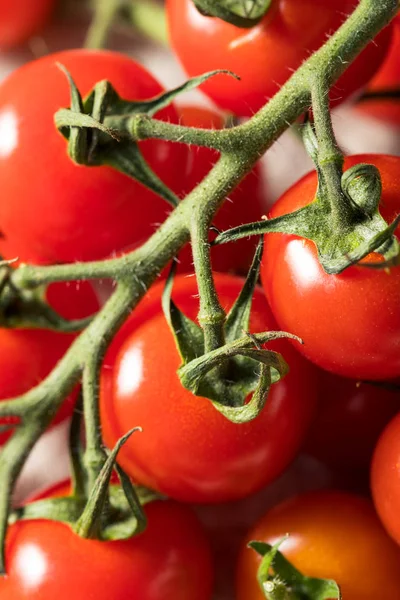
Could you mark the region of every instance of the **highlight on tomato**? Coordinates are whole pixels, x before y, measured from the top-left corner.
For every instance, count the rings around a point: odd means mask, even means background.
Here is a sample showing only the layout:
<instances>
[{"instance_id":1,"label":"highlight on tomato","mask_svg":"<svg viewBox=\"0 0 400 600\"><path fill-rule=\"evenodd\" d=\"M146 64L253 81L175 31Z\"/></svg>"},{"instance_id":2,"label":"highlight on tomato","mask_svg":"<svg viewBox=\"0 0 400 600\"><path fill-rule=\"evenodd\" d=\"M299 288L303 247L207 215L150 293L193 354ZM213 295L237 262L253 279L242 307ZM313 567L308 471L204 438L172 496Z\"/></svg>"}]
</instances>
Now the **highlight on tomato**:
<instances>
[{"instance_id":1,"label":"highlight on tomato","mask_svg":"<svg viewBox=\"0 0 400 600\"><path fill-rule=\"evenodd\" d=\"M241 77L240 82L228 77L215 77L204 84L201 89L222 108L240 116L250 116L264 105L280 88L297 68L315 51L324 44L328 36L338 29L355 7L355 0L307 0L300 3L296 0L276 0L272 2L264 18L251 29L243 29L219 19L203 15L197 9L192 0L167 0L167 11L170 39L172 47L189 76L193 76L216 69L229 69ZM389 46L391 34L390 28L385 28L364 50L332 88L331 99L333 105L339 104L364 87L382 64Z\"/></svg>"},{"instance_id":2,"label":"highlight on tomato","mask_svg":"<svg viewBox=\"0 0 400 600\"><path fill-rule=\"evenodd\" d=\"M337 581L344 600L392 600L397 596L400 583L399 563L400 557L400 549L387 535L377 517L369 500L352 494L330 490L325 490L305 494L290 499L278 505L265 514L249 533L244 543L240 554L237 573L237 600L261 600L265 597L258 584L257 573L261 557L246 545L253 539L273 545L289 534L288 539L281 544L280 551L302 574L312 577Z\"/></svg>"},{"instance_id":3,"label":"highlight on tomato","mask_svg":"<svg viewBox=\"0 0 400 600\"><path fill-rule=\"evenodd\" d=\"M162 282L151 288L145 300L134 312L112 342L103 365L101 380L101 414L103 435L106 445L113 447L117 439L134 425L140 424L143 430L140 435L129 439L119 453L119 462L133 480L179 500L193 502L220 502L245 497L275 479L295 457L302 443L314 411L316 387L312 366L306 363L286 341L277 341L267 347L281 352L290 368L289 374L278 383L272 386L265 406L260 415L252 421L238 425L227 420L207 399L195 396L181 385L177 373L180 362L179 354L161 308ZM189 318L195 319L198 311L197 285L194 278L181 275L175 278L172 299ZM261 289L256 288L253 298L250 326L250 332L275 330L276 326ZM216 287L222 306L229 309L240 292L243 282L240 278L224 274L215 274Z\"/></svg>"},{"instance_id":4,"label":"highlight on tomato","mask_svg":"<svg viewBox=\"0 0 400 600\"><path fill-rule=\"evenodd\" d=\"M52 54L31 62L14 71L0 86L0 187L2 191L0 219L3 236L0 242L0 254L6 258L19 257L21 261L39 264L93 260L105 258L113 252L132 244L144 241L166 217L171 210L167 202L136 181L108 166L78 166L68 157L65 138L55 129L54 114L61 108L70 106L70 95L68 81L56 64L61 63L68 69L83 96L87 95L98 81L108 79L125 100L139 100L151 98L161 93L163 89L150 73L130 58L115 52L78 49ZM181 166L187 158L184 145L151 140L139 143L143 154L152 169L168 185L175 187L181 176ZM157 118L177 122L178 116L172 105L157 113Z\"/></svg>"},{"instance_id":5,"label":"highlight on tomato","mask_svg":"<svg viewBox=\"0 0 400 600\"><path fill-rule=\"evenodd\" d=\"M316 365L338 375L357 379L374 380L385 380L400 376L400 313L398 309L400 298L400 266L393 266L388 270L368 268L362 265L351 266L338 275L327 274L320 265L315 246L312 242L292 235L271 233L265 236L264 258L261 268L261 279L271 309L281 329L297 335L305 342L297 349ZM375 165L380 171L383 186L380 207L383 218L390 224L400 211L400 157L370 154L347 157L344 164L345 170L361 162ZM317 188L317 174L312 172L296 183L279 199L270 212L271 218L294 211L314 201ZM382 257L376 253L365 257L365 262L381 261Z\"/></svg>"},{"instance_id":6,"label":"highlight on tomato","mask_svg":"<svg viewBox=\"0 0 400 600\"><path fill-rule=\"evenodd\" d=\"M2 600L53 600L62 594L77 600L85 600L93 596L98 600L124 600L136 597L144 600L211 600L213 577L213 569L208 541L198 520L189 508L170 501L156 500L144 506L148 522L146 530L140 536L118 541L102 541L94 539L84 539L75 534L69 525L57 521L45 520L20 520L9 527L6 540L6 560L7 576L0 578L0 593ZM68 481L42 494L40 498L58 496L61 489L68 490Z\"/></svg>"},{"instance_id":7,"label":"highlight on tomato","mask_svg":"<svg viewBox=\"0 0 400 600\"><path fill-rule=\"evenodd\" d=\"M35 386L49 374L57 363L63 356L77 335L41 329L16 329L2 327L0 331L0 363L2 367L0 371L0 400L19 396ZM53 283L47 289L47 300L52 308L66 319L79 319L87 317L95 313L99 307L99 302L92 286L88 281L83 282ZM52 425L57 424L72 414L76 398L76 388L63 403L53 420ZM10 436L12 429L0 432L0 444L3 444ZM1 425L11 424L16 420L1 419Z\"/></svg>"}]
</instances>

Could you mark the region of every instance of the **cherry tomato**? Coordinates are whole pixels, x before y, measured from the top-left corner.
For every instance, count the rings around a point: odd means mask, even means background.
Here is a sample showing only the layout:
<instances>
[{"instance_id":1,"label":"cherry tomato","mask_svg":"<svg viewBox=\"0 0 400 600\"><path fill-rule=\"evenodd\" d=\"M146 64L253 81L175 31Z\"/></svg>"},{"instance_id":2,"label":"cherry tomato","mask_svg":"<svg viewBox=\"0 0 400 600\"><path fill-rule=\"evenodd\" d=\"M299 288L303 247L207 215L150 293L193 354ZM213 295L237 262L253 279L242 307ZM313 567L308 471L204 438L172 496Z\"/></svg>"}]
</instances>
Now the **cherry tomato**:
<instances>
[{"instance_id":1,"label":"cherry tomato","mask_svg":"<svg viewBox=\"0 0 400 600\"><path fill-rule=\"evenodd\" d=\"M351 471L358 474L364 470L369 470L373 452L377 441L383 429L400 409L400 394L382 387L336 376L320 370L319 375L319 400L316 416L308 435L305 450L332 468L338 471Z\"/></svg>"},{"instance_id":2,"label":"cherry tomato","mask_svg":"<svg viewBox=\"0 0 400 600\"><path fill-rule=\"evenodd\" d=\"M123 98L130 100L150 98L162 92L162 88L146 70L128 57L116 53L103 51L71 50L47 56L24 66L13 73L0 86L0 186L2 193L0 212L1 230L4 236L0 244L0 254L6 257L18 256L24 262L43 263L67 262L105 258L114 251L147 238L170 211L169 205L139 183L108 167L84 167L75 165L67 156L66 142L54 126L54 113L60 108L70 105L69 88L65 75L58 69L56 62L62 63L69 70L82 94L86 95L98 80L108 79ZM187 158L184 145L174 145L161 141L147 141L140 145L145 157L157 174L170 186L179 180L179 165ZM172 106L159 113L161 118L176 122L177 114Z\"/></svg>"},{"instance_id":3,"label":"cherry tomato","mask_svg":"<svg viewBox=\"0 0 400 600\"><path fill-rule=\"evenodd\" d=\"M55 4L55 0L17 0L1 0L0 5L0 49L3 50L16 46L24 42L41 29L48 18Z\"/></svg>"},{"instance_id":4,"label":"cherry tomato","mask_svg":"<svg viewBox=\"0 0 400 600\"><path fill-rule=\"evenodd\" d=\"M20 395L28 391L46 377L61 358L77 335L38 329L14 329L0 328L0 400ZM85 282L55 283L50 285L47 291L47 299L51 306L61 314L64 318L75 319L83 318L94 313L99 307L97 298L91 285ZM53 420L54 425L72 414L76 395L76 389L65 401ZM4 443L10 436L10 431L0 432L0 444ZM12 419L7 420L2 419L1 424L16 422Z\"/></svg>"},{"instance_id":5,"label":"cherry tomato","mask_svg":"<svg viewBox=\"0 0 400 600\"><path fill-rule=\"evenodd\" d=\"M158 284L148 300L115 339L106 357L102 373L101 390L101 409L104 441L112 448L118 438L134 424L142 427L144 431L133 440L129 440L120 451L119 462L134 480L179 500L195 502L218 502L241 498L257 490L277 477L295 456L303 439L313 412L315 397L315 386L312 369L283 341L270 346L282 352L290 367L289 375L272 387L266 406L258 418L247 424L233 424L220 414L207 399L194 396L181 386L176 372L180 362L173 338L160 307L162 285ZM195 318L198 310L196 279L180 276L176 278L174 300L189 317ZM261 290L257 287L253 299L251 331L273 330L275 325ZM218 293L223 307L231 307L244 282L239 278L218 273L215 278Z\"/></svg>"},{"instance_id":6,"label":"cherry tomato","mask_svg":"<svg viewBox=\"0 0 400 600\"><path fill-rule=\"evenodd\" d=\"M393 28L393 37L390 48L384 63L367 88L367 92L371 92L378 93L382 91L399 90L400 86L400 18L398 17ZM369 99L361 102L356 106L361 111L379 120L400 126L400 98L395 99Z\"/></svg>"},{"instance_id":7,"label":"cherry tomato","mask_svg":"<svg viewBox=\"0 0 400 600\"><path fill-rule=\"evenodd\" d=\"M253 171L243 179L239 187L235 189L219 210L213 222L217 229L224 230L254 220L259 220L264 212L265 193L262 186L261 171L257 164ZM244 273L250 266L257 240L250 238L239 241L237 244L222 245L212 248L211 254L214 271L232 271ZM195 187L206 175L218 158L218 153L206 148L191 147L189 153L183 193L184 196ZM224 125L223 117L214 111L207 108L193 106L179 107L181 123L187 126L206 128L221 129ZM179 255L179 268L181 272L193 270L190 246L187 246Z\"/></svg>"},{"instance_id":8,"label":"cherry tomato","mask_svg":"<svg viewBox=\"0 0 400 600\"><path fill-rule=\"evenodd\" d=\"M275 0L261 22L251 29L242 29L218 19L202 15L191 0L167 0L167 12L171 44L188 74L193 76L216 69L229 69L241 77L239 82L225 75L216 76L202 86L203 91L221 107L241 116L250 116L264 105L267 99L271 98L310 54L318 49L354 9L356 3L352 0L307 0L300 3L296 0ZM365 85L381 65L390 42L390 29L385 29L361 54L333 87L331 94L332 104L338 104Z\"/></svg>"},{"instance_id":9,"label":"cherry tomato","mask_svg":"<svg viewBox=\"0 0 400 600\"><path fill-rule=\"evenodd\" d=\"M73 598L77 600L87 600L92 597L98 600L125 600L136 598L144 600L210 600L213 580L211 559L207 541L197 520L188 508L169 501L157 501L146 505L145 509L148 519L147 529L140 536L120 541L100 541L79 538L66 524L45 520L19 521L9 528L6 543L6 564L7 576L0 579L0 593L2 600L52 600L56 598Z\"/></svg>"},{"instance_id":10,"label":"cherry tomato","mask_svg":"<svg viewBox=\"0 0 400 600\"><path fill-rule=\"evenodd\" d=\"M399 471L400 453L400 412L389 424L383 432L376 447L372 463L371 480L371 485L372 493L376 509L380 518L388 532L399 545L400 543L400 520L399 516L400 500L400 475Z\"/></svg>"},{"instance_id":11,"label":"cherry tomato","mask_svg":"<svg viewBox=\"0 0 400 600\"><path fill-rule=\"evenodd\" d=\"M262 600L264 596L259 587L256 577L260 559L256 552L245 547L250 540L256 540L274 544L289 533L289 539L281 544L280 550L289 561L306 576L335 580L340 585L343 600L393 600L398 594L400 583L400 574L399 570L400 550L385 533L369 501L355 495L334 491L319 491L298 496L280 504L268 512L256 525L246 539L239 561L237 579L237 600Z\"/></svg>"},{"instance_id":12,"label":"cherry tomato","mask_svg":"<svg viewBox=\"0 0 400 600\"><path fill-rule=\"evenodd\" d=\"M266 236L264 258L261 270L261 277L271 309L281 329L298 335L305 343L297 349L320 367L342 376L371 380L396 378L400 373L400 314L398 310L400 299L400 267L392 267L389 272L357 266L352 266L339 275L327 275L319 263L315 247L312 242L291 235L271 234ZM345 169L361 162L373 164L380 169L383 186L381 213L388 222L392 222L400 209L400 158L383 155L360 155L346 158ZM298 182L281 197L272 209L270 216L274 217L291 212L312 202L316 194L317 178L315 173L310 173ZM377 255L371 255L368 260L378 260Z\"/></svg>"}]
</instances>

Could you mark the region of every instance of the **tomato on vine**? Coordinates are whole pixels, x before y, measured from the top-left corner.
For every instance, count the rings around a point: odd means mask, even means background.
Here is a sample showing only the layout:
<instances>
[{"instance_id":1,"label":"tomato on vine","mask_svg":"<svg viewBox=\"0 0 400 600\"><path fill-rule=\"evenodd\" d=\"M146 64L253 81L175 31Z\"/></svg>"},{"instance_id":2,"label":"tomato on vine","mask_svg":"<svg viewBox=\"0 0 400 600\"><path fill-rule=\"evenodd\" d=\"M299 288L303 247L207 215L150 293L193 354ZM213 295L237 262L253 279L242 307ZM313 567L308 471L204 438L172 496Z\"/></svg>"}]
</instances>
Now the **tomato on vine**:
<instances>
[{"instance_id":1,"label":"tomato on vine","mask_svg":"<svg viewBox=\"0 0 400 600\"><path fill-rule=\"evenodd\" d=\"M189 508L170 501L155 501L145 506L148 523L147 529L140 536L118 541L104 541L80 538L69 526L61 522L46 520L21 520L9 527L6 542L6 560L7 576L0 579L0 596L4 600L53 600L58 597L85 600L92 598L99 600L126 600L133 597L148 600L210 600L213 577L210 550L202 528Z\"/></svg>"},{"instance_id":2,"label":"tomato on vine","mask_svg":"<svg viewBox=\"0 0 400 600\"><path fill-rule=\"evenodd\" d=\"M265 597L258 584L256 575L261 558L255 552L247 547L247 543L252 540L262 541L273 545L289 534L289 538L281 544L280 551L297 569L307 576L336 581L345 600L393 600L398 594L400 583L400 575L398 567L400 556L400 550L386 534L369 501L361 497L337 491L318 491L298 496L280 504L265 514L248 535L240 555L237 576L237 600L261 600Z\"/></svg>"},{"instance_id":3,"label":"tomato on vine","mask_svg":"<svg viewBox=\"0 0 400 600\"><path fill-rule=\"evenodd\" d=\"M229 69L241 77L240 82L224 77L215 77L201 87L220 107L242 116L250 116L264 105L266 101L274 95L300 65L306 59L325 42L328 36L338 29L355 7L355 0L307 0L300 3L296 0L274 0L262 21L250 29L242 29L219 19L205 16L198 11L192 0L167 0L167 11L171 44L188 74L192 76L216 69ZM331 104L338 104L366 85L383 61L390 42L390 29L385 29L366 48L331 89Z\"/></svg>"},{"instance_id":4,"label":"tomato on vine","mask_svg":"<svg viewBox=\"0 0 400 600\"><path fill-rule=\"evenodd\" d=\"M164 220L171 209L165 201L134 180L107 166L84 167L75 165L67 155L65 141L55 127L54 115L57 110L70 105L70 96L68 82L55 63L61 63L70 71L81 93L85 96L98 81L108 79L121 96L129 100L148 99L163 92L161 86L145 69L131 59L115 52L91 51L80 49L52 54L27 64L14 72L0 85L0 184L3 200L0 207L1 232L0 255L12 258L18 256L21 261L43 264L101 259L130 244L142 242L155 230L155 224ZM173 187L179 181L181 165L187 158L184 145L172 145L162 141L144 141L140 146L147 161L160 178ZM159 118L177 122L178 116L171 105L158 114Z\"/></svg>"},{"instance_id":5,"label":"tomato on vine","mask_svg":"<svg viewBox=\"0 0 400 600\"><path fill-rule=\"evenodd\" d=\"M400 267L395 266L387 270L378 270L359 265L351 266L338 275L327 274L321 266L313 242L291 235L271 233L265 236L265 248L261 274L263 285L273 313L281 329L298 335L305 343L297 349L310 360L324 369L345 377L380 380L394 378L400 375L400 314L398 310L400 299ZM392 222L400 210L400 158L386 155L359 155L346 158L344 168L348 168L361 162L373 164L380 170L383 188L380 207L382 215L387 222ZM317 175L313 172L304 177L285 193L273 207L269 217L276 217L296 210L312 202L317 191ZM380 261L377 254L370 254L365 261Z\"/></svg>"},{"instance_id":6,"label":"tomato on vine","mask_svg":"<svg viewBox=\"0 0 400 600\"><path fill-rule=\"evenodd\" d=\"M375 507L382 522L388 532L395 541L400 545L400 521L399 517L400 497L400 478L399 471L400 449L399 437L400 429L400 414L397 414L387 426L380 437L375 450L372 463L371 476L371 486Z\"/></svg>"},{"instance_id":7,"label":"tomato on vine","mask_svg":"<svg viewBox=\"0 0 400 600\"><path fill-rule=\"evenodd\" d=\"M399 392L381 386L346 378L342 378L324 371L318 371L319 397L316 415L307 437L305 450L337 472L351 472L355 475L369 471L373 452L378 439L384 428L400 409Z\"/></svg>"},{"instance_id":8,"label":"tomato on vine","mask_svg":"<svg viewBox=\"0 0 400 600\"><path fill-rule=\"evenodd\" d=\"M11 1L5 0L0 1L0 50L5 50L18 45L26 41L43 27L55 5L55 0L24 0L15 0Z\"/></svg>"},{"instance_id":9,"label":"tomato on vine","mask_svg":"<svg viewBox=\"0 0 400 600\"><path fill-rule=\"evenodd\" d=\"M2 367L0 371L0 400L21 395L36 385L49 374L56 364L63 356L70 345L77 335L40 329L26 329L0 328L0 363ZM51 284L47 290L47 299L50 305L63 317L67 319L81 319L89 316L98 310L99 304L95 293L90 283L85 281L78 284L76 282ZM53 424L58 423L72 414L76 396L76 389L64 402L53 420ZM0 444L4 443L10 436L10 431L0 432ZM1 419L1 424L16 422Z\"/></svg>"},{"instance_id":10,"label":"tomato on vine","mask_svg":"<svg viewBox=\"0 0 400 600\"><path fill-rule=\"evenodd\" d=\"M120 451L119 462L134 480L179 500L194 502L219 502L241 498L255 491L275 479L286 467L298 452L313 413L316 391L312 368L283 340L267 346L282 353L290 368L290 373L271 388L267 402L260 415L252 421L238 425L231 422L215 409L208 399L195 396L181 385L177 373L180 361L174 340L161 309L162 284L157 284L114 339L104 361L101 380L101 408L103 435L107 446L113 447L117 439L135 424L143 427L143 432L129 440ZM174 283L173 300L189 318L195 318L198 311L197 284L193 277L177 276ZM260 287L255 289L249 326L252 331L272 330L276 327ZM223 307L229 308L240 292L243 282L240 278L216 273L215 278L217 292Z\"/></svg>"}]
</instances>

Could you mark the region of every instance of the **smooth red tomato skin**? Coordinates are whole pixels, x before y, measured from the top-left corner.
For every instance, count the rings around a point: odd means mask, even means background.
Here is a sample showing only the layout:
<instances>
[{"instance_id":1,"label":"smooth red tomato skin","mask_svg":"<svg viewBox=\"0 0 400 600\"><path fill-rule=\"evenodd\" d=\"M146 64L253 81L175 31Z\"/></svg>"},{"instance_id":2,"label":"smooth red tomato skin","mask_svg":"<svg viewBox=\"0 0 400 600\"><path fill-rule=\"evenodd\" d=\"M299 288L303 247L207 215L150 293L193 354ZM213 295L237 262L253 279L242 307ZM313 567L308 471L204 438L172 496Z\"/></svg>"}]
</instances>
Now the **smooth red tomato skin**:
<instances>
[{"instance_id":1,"label":"smooth red tomato skin","mask_svg":"<svg viewBox=\"0 0 400 600\"><path fill-rule=\"evenodd\" d=\"M281 329L298 335L305 343L297 349L310 360L322 368L342 376L369 380L390 379L400 375L400 314L398 308L400 301L400 267L392 267L389 272L357 266L352 266L339 275L329 275L324 272L318 261L314 243L291 235L270 234L265 237L264 257L261 269L263 286L273 313ZM361 162L374 164L380 170L383 186L380 214L391 223L400 210L400 158L383 155L358 155L346 158L345 169ZM271 218L291 212L313 201L316 192L317 180L315 173L310 173L288 190L274 206L270 214Z\"/></svg>"},{"instance_id":2,"label":"smooth red tomato skin","mask_svg":"<svg viewBox=\"0 0 400 600\"><path fill-rule=\"evenodd\" d=\"M161 284L148 302L126 327L112 345L104 363L101 386L101 409L104 440L109 447L113 447L118 438L134 424L144 428L135 441L128 441L120 452L119 461L133 479L179 500L191 502L221 502L245 497L275 479L294 458L301 444L313 413L315 398L315 386L312 369L285 343L280 342L270 346L283 353L291 369L289 375L272 388L266 405L260 416L250 423L239 425L231 423L214 408L209 400L194 396L182 387L176 373L180 360L160 306ZM196 279L179 276L176 280L174 300L193 319L198 309ZM276 328L261 290L257 288L253 301L251 332ZM217 291L224 307L230 307L244 282L239 278L218 274L216 278Z\"/></svg>"},{"instance_id":3,"label":"smooth red tomato skin","mask_svg":"<svg viewBox=\"0 0 400 600\"><path fill-rule=\"evenodd\" d=\"M21 395L36 385L47 376L56 364L62 357L72 342L76 338L76 334L67 334L41 329L12 329L0 328L0 360L2 367L0 371L0 400ZM89 316L98 310L99 304L95 293L90 283L84 281L77 284L76 282L51 284L47 291L47 299L52 307L60 313L64 318L73 319L79 319ZM64 402L53 420L53 424L59 423L72 414L76 397L76 389ZM0 446L10 437L10 432L2 432L0 436Z\"/></svg>"},{"instance_id":4,"label":"smooth red tomato skin","mask_svg":"<svg viewBox=\"0 0 400 600\"><path fill-rule=\"evenodd\" d=\"M188 508L169 501L158 501L144 507L149 521L146 531L137 537L122 541L106 542L79 538L67 525L58 522L42 520L32 521L20 521L10 527L6 543L6 562L7 576L0 579L0 593L2 600L53 600L57 598L72 598L79 600L169 600L210 600L212 588L212 565L207 541L197 520Z\"/></svg>"},{"instance_id":5,"label":"smooth red tomato skin","mask_svg":"<svg viewBox=\"0 0 400 600\"><path fill-rule=\"evenodd\" d=\"M313 577L334 579L340 587L344 600L392 600L397 597L400 584L399 562L400 558L400 550L385 533L369 501L356 495L335 491L318 491L295 497L273 508L257 523L246 539L239 559L237 578L237 593L236 600L262 600L264 597L258 585L256 575L261 558L246 545L251 539L273 544L289 533L289 539L281 545L280 551L304 574Z\"/></svg>"},{"instance_id":6,"label":"smooth red tomato skin","mask_svg":"<svg viewBox=\"0 0 400 600\"><path fill-rule=\"evenodd\" d=\"M213 223L219 230L223 231L250 221L258 221L263 214L266 201L262 178L261 170L257 164L252 172L247 175L224 203L215 216ZM254 238L248 238L233 244L222 245L212 248L211 254L213 269L222 272L233 271L244 274L250 266L257 242ZM204 178L218 158L218 153L206 148L192 146L189 150L182 196L187 194ZM193 106L179 107L180 120L183 125L203 128L221 129L224 124L223 117L211 109ZM193 271L191 250L188 244L179 255L179 272Z\"/></svg>"},{"instance_id":7,"label":"smooth red tomato skin","mask_svg":"<svg viewBox=\"0 0 400 600\"><path fill-rule=\"evenodd\" d=\"M376 446L372 463L371 474L371 488L376 510L383 524L388 532L395 541L400 545L400 475L399 471L400 457L400 412L389 424L383 432Z\"/></svg>"},{"instance_id":8,"label":"smooth red tomato skin","mask_svg":"<svg viewBox=\"0 0 400 600\"><path fill-rule=\"evenodd\" d=\"M307 436L307 441L304 449L331 468L340 472L351 471L355 474L369 471L373 452L377 441L384 428L400 409L400 400L399 393L381 387L351 379L342 378L324 371L319 371L318 376L319 384L318 405L315 418Z\"/></svg>"},{"instance_id":9,"label":"smooth red tomato skin","mask_svg":"<svg viewBox=\"0 0 400 600\"><path fill-rule=\"evenodd\" d=\"M198 11L191 0L167 0L167 12L171 44L188 74L194 76L216 69L229 69L241 77L240 83L226 75L218 75L204 84L201 89L221 107L241 116L250 116L264 105L267 100L272 97L310 54L319 48L355 8L355 0L308 0L300 3L296 0L275 0L267 14L259 24L250 29L242 29L218 19L204 16ZM333 104L339 103L364 86L381 65L390 42L390 29L386 29L378 37L375 44L371 42L330 91Z\"/></svg>"},{"instance_id":10,"label":"smooth red tomato skin","mask_svg":"<svg viewBox=\"0 0 400 600\"><path fill-rule=\"evenodd\" d=\"M24 42L41 29L50 15L56 0L1 0L0 5L0 50L8 49L18 45Z\"/></svg>"},{"instance_id":11,"label":"smooth red tomato skin","mask_svg":"<svg viewBox=\"0 0 400 600\"><path fill-rule=\"evenodd\" d=\"M382 66L377 73L368 86L367 92L375 92L393 90L400 88L400 20L398 17L393 28L393 38L386 58ZM393 100L385 99L371 99L363 101L356 107L366 114L375 118L400 127L400 102L398 98Z\"/></svg>"},{"instance_id":12,"label":"smooth red tomato skin","mask_svg":"<svg viewBox=\"0 0 400 600\"><path fill-rule=\"evenodd\" d=\"M56 62L62 63L70 72L82 94L86 95L99 80L108 79L124 99L132 100L152 97L162 92L162 88L146 70L129 58L117 53L104 51L70 50L47 56L27 64L13 73L0 85L0 186L2 193L0 212L1 229L4 237L0 244L0 253L6 257L19 257L22 261L42 264L106 258L114 251L144 240L154 231L156 223L162 222L170 211L169 204L135 181L108 167L87 167L75 165L68 157L66 142L54 126L54 113L60 108L70 105L69 88L65 75L56 67ZM179 174L179 164L187 158L184 145L172 145L162 141L147 141L141 144L145 157L157 174L169 185L176 185ZM156 115L166 120L177 121L177 114L172 106Z\"/></svg>"}]
</instances>

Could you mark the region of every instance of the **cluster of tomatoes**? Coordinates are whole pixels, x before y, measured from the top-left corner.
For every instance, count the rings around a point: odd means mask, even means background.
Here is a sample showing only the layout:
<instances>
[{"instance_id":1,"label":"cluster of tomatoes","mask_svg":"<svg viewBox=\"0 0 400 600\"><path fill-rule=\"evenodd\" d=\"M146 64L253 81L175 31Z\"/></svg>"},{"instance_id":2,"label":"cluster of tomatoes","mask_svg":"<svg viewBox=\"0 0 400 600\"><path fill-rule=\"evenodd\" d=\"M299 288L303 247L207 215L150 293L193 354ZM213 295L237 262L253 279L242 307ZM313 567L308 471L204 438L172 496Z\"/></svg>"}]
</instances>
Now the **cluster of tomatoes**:
<instances>
[{"instance_id":1,"label":"cluster of tomatoes","mask_svg":"<svg viewBox=\"0 0 400 600\"><path fill-rule=\"evenodd\" d=\"M253 539L274 544L288 532L290 536L280 550L304 575L337 580L345 600L392 600L400 596L400 520L398 515L400 504L400 417L398 404L400 368L400 266L376 270L362 264L350 267L338 276L324 273L312 242L289 235L266 235L260 285L254 292L249 330L253 333L280 329L298 335L305 344L281 339L267 346L285 356L290 374L272 386L265 408L255 420L239 425L229 422L207 399L193 396L178 380L179 355L161 307L164 272L115 336L104 359L100 384L100 405L103 439L110 449L130 428L140 425L144 431L131 437L120 451L118 461L132 480L170 498L145 505L149 528L137 538L109 542L81 539L66 525L52 521L19 521L9 527L6 545L6 575L0 581L0 598L53 600L61 589L74 598L162 600L210 600L213 586L213 565L206 534L186 504L212 504L244 499L274 481L302 450L326 465L345 486L364 490L372 459L372 491L375 507L367 498L348 491L320 491L298 496L270 510L242 543L237 574L237 600L266 598L256 578L261 558L245 546ZM123 99L138 100L160 95L162 87L142 66L120 53L79 49L53 54L24 65L0 84L0 255L39 265L106 259L143 243L167 217L170 209L162 198L110 167L78 167L67 157L66 142L54 126L54 112L70 104L68 83L55 63L66 66L84 97L99 80L108 79ZM166 6L172 46L190 76L223 67L241 75L241 82L220 77L209 79L202 89L222 109L243 117L252 115L282 86L296 68L334 32L354 8L354 0L275 1L262 21L249 31L199 13L191 0L168 0ZM45 378L78 335L51 331L1 328L0 333L0 399L21 395ZM400 85L400 26L397 22L371 42L331 90L332 106L350 97L377 73L368 90L396 90ZM157 140L139 142L144 156L155 173L182 199L200 182L219 157L215 151ZM228 311L239 294L257 242L252 238L211 249L217 294L224 309ZM263 184L257 164L216 215L214 224L220 231L261 218L265 204ZM46 291L47 302L66 319L81 319L99 310L98 297L89 282L51 284ZM346 158L344 169L361 162L376 165L382 177L381 213L389 224L400 212L400 158L386 155L362 155ZM172 296L176 305L194 321L198 312L198 292L189 245L181 250ZM156 118L195 127L223 128L225 118L215 109L171 105L156 114ZM292 212L314 201L318 176L312 172L287 191L272 207L271 218ZM26 16L35 3L20 1L23 17L33 28L2 32L2 24L17 17L0 3L0 48L20 42L38 26L53 2L38 2L34 20ZM400 123L400 103L376 97L359 103L359 109L395 123ZM72 416L76 391L65 402L53 422ZM47 491L44 497L68 494L69 483ZM0 437L2 445L13 435L13 423ZM373 254L365 262L381 260Z\"/></svg>"}]
</instances>

